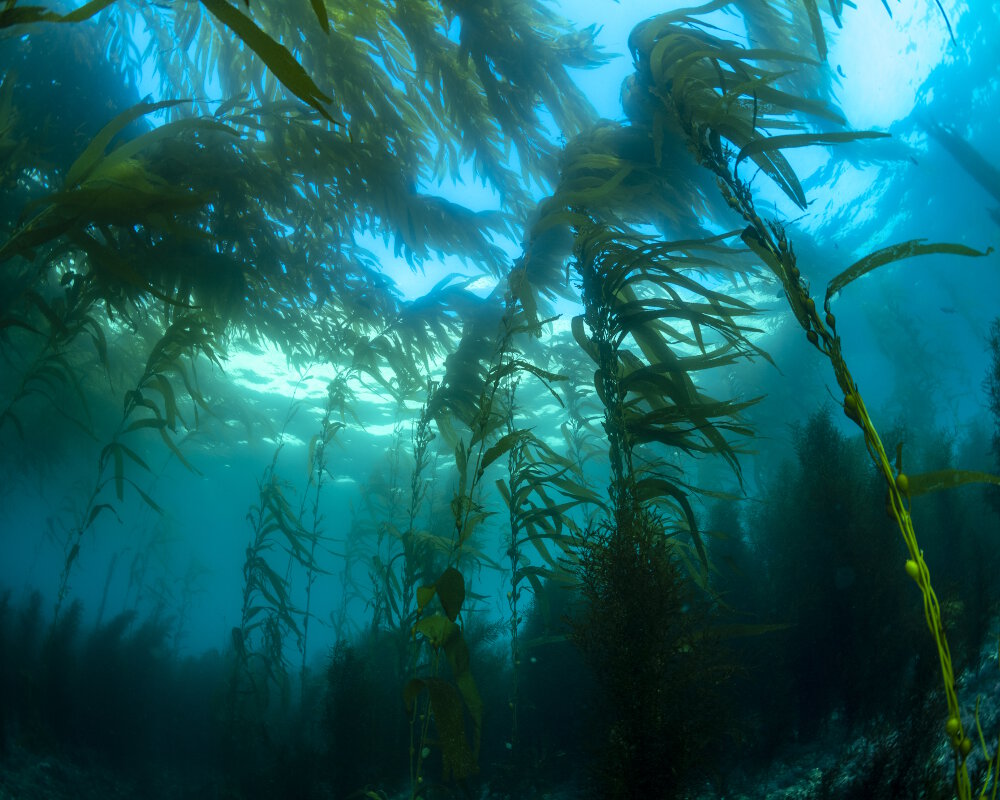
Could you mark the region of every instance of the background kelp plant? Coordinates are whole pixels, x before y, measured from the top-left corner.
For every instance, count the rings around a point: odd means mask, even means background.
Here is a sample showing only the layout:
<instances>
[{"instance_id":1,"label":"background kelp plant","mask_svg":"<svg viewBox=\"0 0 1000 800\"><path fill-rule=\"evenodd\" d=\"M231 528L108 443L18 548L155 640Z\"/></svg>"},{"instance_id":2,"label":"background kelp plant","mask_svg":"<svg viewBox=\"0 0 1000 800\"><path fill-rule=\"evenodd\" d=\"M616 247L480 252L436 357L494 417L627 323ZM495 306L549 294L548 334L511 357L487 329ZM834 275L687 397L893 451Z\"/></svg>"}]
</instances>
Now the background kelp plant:
<instances>
[{"instance_id":1,"label":"background kelp plant","mask_svg":"<svg viewBox=\"0 0 1000 800\"><path fill-rule=\"evenodd\" d=\"M601 798L748 796L996 798L1000 776L996 702L972 689L1000 676L989 664L1000 596L1000 326L990 233L954 231L956 241L884 240L881 221L849 227L809 204L842 164L917 163L909 133L850 129L834 99L843 70L829 61L833 36L851 37L853 4L810 0L724 0L654 15L631 30L620 120L598 119L572 74L607 62L593 28L575 28L540 0L412 0L378 3L91 0L75 9L7 2L0 11L0 420L5 594L0 608L0 715L5 785L27 780L31 754L110 765L114 773L66 779L67 791L217 797L537 796L558 790ZM943 388L928 333L907 303L920 262L946 266L952 301L987 334L976 347L983 392L965 432L942 423ZM922 130L996 199L996 168L949 124L927 119ZM934 3L946 45L964 53L968 75L996 50L989 28L966 10L957 25ZM902 402L857 380L880 348ZM257 403L268 353L295 377ZM441 277L426 294L406 293L399 264ZM449 191L461 179L482 185L489 211ZM797 757L810 767L801 789L778 773ZM796 156L822 152L826 165L803 181ZM887 285L868 321L849 303ZM899 209L916 203L900 181L881 200ZM794 399L777 406L764 397L787 384ZM160 99L138 96L153 75ZM980 264L979 306L969 264ZM815 231L842 226L837 241Z\"/></svg>"}]
</instances>

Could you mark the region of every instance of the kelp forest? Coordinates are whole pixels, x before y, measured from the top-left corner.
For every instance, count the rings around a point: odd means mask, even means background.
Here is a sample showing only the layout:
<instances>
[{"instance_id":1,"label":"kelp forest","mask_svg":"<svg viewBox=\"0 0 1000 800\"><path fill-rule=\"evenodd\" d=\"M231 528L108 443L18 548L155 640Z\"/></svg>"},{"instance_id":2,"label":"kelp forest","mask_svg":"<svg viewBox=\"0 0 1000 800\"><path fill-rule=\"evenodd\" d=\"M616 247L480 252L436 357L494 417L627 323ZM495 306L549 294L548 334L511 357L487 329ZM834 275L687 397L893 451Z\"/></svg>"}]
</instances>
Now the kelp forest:
<instances>
[{"instance_id":1,"label":"kelp forest","mask_svg":"<svg viewBox=\"0 0 1000 800\"><path fill-rule=\"evenodd\" d=\"M688 9L666 2L611 47L597 41L605 19L571 20L550 0L91 0L82 4L5 1L0 22L0 796L47 798L829 798L997 798L1000 793L1000 278L996 253L1000 201L996 5L882 0L862 25L850 0L716 0ZM854 125L838 93L877 76L844 73L836 46L889 30L905 7L923 18L943 65L927 72L915 110L890 126ZM619 53L631 63L614 120L598 115L585 84Z\"/></svg>"}]
</instances>

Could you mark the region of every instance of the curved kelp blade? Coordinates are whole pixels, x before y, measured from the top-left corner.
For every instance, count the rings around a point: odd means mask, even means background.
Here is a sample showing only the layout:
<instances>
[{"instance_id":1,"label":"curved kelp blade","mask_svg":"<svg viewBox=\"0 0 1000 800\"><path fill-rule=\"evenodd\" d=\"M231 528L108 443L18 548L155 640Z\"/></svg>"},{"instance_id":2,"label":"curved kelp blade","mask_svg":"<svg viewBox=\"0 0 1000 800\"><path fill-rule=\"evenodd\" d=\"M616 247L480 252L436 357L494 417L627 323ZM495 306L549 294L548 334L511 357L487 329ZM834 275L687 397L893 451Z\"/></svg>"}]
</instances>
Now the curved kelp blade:
<instances>
[{"instance_id":1,"label":"curved kelp blade","mask_svg":"<svg viewBox=\"0 0 1000 800\"><path fill-rule=\"evenodd\" d=\"M181 100L169 100L153 103L140 103L127 109L116 116L98 132L78 158L74 162L66 173L65 184L67 188L77 184L87 177L104 156L104 152L116 136L133 121L147 114L185 102Z\"/></svg>"},{"instance_id":2,"label":"curved kelp blade","mask_svg":"<svg viewBox=\"0 0 1000 800\"><path fill-rule=\"evenodd\" d=\"M759 153L807 146L846 143L862 139L889 138L891 134L873 131L855 131L845 132L786 134L777 136L757 138L743 146L737 156L735 164L737 165L746 158Z\"/></svg>"},{"instance_id":3,"label":"curved kelp blade","mask_svg":"<svg viewBox=\"0 0 1000 800\"><path fill-rule=\"evenodd\" d=\"M117 0L91 0L75 10L64 15L53 12L41 6L12 6L0 12L0 29L19 24L27 24L41 22L80 22L92 17L107 7L113 4Z\"/></svg>"},{"instance_id":4,"label":"curved kelp blade","mask_svg":"<svg viewBox=\"0 0 1000 800\"><path fill-rule=\"evenodd\" d=\"M322 93L310 76L289 51L261 29L247 16L224 0L200 0L206 9L221 22L229 28L254 52L260 57L278 80L304 102L314 108L331 123L344 124L343 120L335 119L322 104L332 102L332 98Z\"/></svg>"},{"instance_id":5,"label":"curved kelp blade","mask_svg":"<svg viewBox=\"0 0 1000 800\"><path fill-rule=\"evenodd\" d=\"M977 483L991 484L1000 486L1000 476L978 471L951 469L942 470L914 475L908 475L908 493L912 496L953 488L966 484Z\"/></svg>"},{"instance_id":6,"label":"curved kelp blade","mask_svg":"<svg viewBox=\"0 0 1000 800\"><path fill-rule=\"evenodd\" d=\"M924 244L925 239L914 239L875 251L857 262L831 280L827 288L826 297L827 302L848 284L859 277L881 266L910 257L935 254L948 254L975 257L988 255L994 250L991 246L984 252L960 244L950 243L940 243Z\"/></svg>"}]
</instances>

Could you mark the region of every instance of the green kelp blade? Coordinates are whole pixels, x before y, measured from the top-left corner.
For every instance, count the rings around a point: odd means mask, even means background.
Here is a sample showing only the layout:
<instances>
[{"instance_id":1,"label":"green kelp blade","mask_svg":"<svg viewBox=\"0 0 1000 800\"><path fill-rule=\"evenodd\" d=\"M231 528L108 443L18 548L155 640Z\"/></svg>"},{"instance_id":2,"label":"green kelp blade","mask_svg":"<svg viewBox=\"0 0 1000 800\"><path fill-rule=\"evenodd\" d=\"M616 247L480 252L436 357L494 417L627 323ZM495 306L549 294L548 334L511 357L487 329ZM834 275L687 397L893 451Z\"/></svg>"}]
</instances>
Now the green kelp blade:
<instances>
[{"instance_id":1,"label":"green kelp blade","mask_svg":"<svg viewBox=\"0 0 1000 800\"><path fill-rule=\"evenodd\" d=\"M114 176L119 165L132 159L141 152L162 140L175 141L179 134L190 132L205 134L214 132L227 134L235 138L239 138L239 133L227 125L213 120L198 118L186 118L172 121L157 127L117 147L87 172L93 177ZM186 101L166 101L171 105Z\"/></svg>"},{"instance_id":2,"label":"green kelp blade","mask_svg":"<svg viewBox=\"0 0 1000 800\"><path fill-rule=\"evenodd\" d=\"M18 24L27 24L41 22L79 22L90 18L115 2L117 0L91 0L77 9L64 15L53 12L42 6L12 6L0 12L0 29Z\"/></svg>"},{"instance_id":3,"label":"green kelp blade","mask_svg":"<svg viewBox=\"0 0 1000 800\"><path fill-rule=\"evenodd\" d=\"M422 611L433 598L437 595L449 621L453 624L460 612L466 596L466 590L464 578L460 572L453 567L448 567L432 585L418 587L417 592L418 610ZM418 623L417 631L430 635L427 631L421 630Z\"/></svg>"},{"instance_id":4,"label":"green kelp blade","mask_svg":"<svg viewBox=\"0 0 1000 800\"><path fill-rule=\"evenodd\" d=\"M414 626L413 631L425 637L429 644L436 650L446 645L449 640L459 632L458 626L441 613L420 618Z\"/></svg>"},{"instance_id":5,"label":"green kelp blade","mask_svg":"<svg viewBox=\"0 0 1000 800\"><path fill-rule=\"evenodd\" d=\"M111 504L107 503L103 503L93 506L86 522L85 529L89 528L101 513L106 510L109 511L117 516L117 512Z\"/></svg>"},{"instance_id":6,"label":"green kelp blade","mask_svg":"<svg viewBox=\"0 0 1000 800\"><path fill-rule=\"evenodd\" d=\"M987 472L952 469L943 470L913 475L907 475L909 483L909 494L913 496L952 488L971 483L986 483L1000 486L1000 477Z\"/></svg>"},{"instance_id":7,"label":"green kelp blade","mask_svg":"<svg viewBox=\"0 0 1000 800\"><path fill-rule=\"evenodd\" d=\"M429 703L437 732L436 744L440 748L442 759L442 771L445 779L461 780L474 774L478 768L475 755L466 735L462 697L456 687L441 678L412 678L404 689L404 699L408 709L412 709L417 697L426 689L429 696Z\"/></svg>"},{"instance_id":8,"label":"green kelp blade","mask_svg":"<svg viewBox=\"0 0 1000 800\"><path fill-rule=\"evenodd\" d=\"M843 5L843 0L830 0L830 12L834 19L834 21L838 28L843 28L841 17Z\"/></svg>"},{"instance_id":9,"label":"green kelp blade","mask_svg":"<svg viewBox=\"0 0 1000 800\"><path fill-rule=\"evenodd\" d=\"M803 0L809 20L811 29L820 59L825 61L827 57L827 44L822 22L816 0Z\"/></svg>"},{"instance_id":10,"label":"green kelp blade","mask_svg":"<svg viewBox=\"0 0 1000 800\"><path fill-rule=\"evenodd\" d=\"M133 481L131 479L127 479L128 481L146 504L146 505L159 515L163 516L165 513L161 507L154 501L150 495L143 490Z\"/></svg>"},{"instance_id":11,"label":"green kelp blade","mask_svg":"<svg viewBox=\"0 0 1000 800\"><path fill-rule=\"evenodd\" d=\"M207 10L240 38L244 44L260 57L278 80L304 102L314 108L331 123L341 125L345 124L344 120L334 118L322 104L332 102L332 98L322 93L309 75L289 51L257 26L251 19L225 0L200 0Z\"/></svg>"},{"instance_id":12,"label":"green kelp blade","mask_svg":"<svg viewBox=\"0 0 1000 800\"><path fill-rule=\"evenodd\" d=\"M480 469L484 470L488 467L500 457L508 452L518 445L523 443L532 437L531 429L518 429L502 436L498 441L486 450L481 460Z\"/></svg>"},{"instance_id":13,"label":"green kelp blade","mask_svg":"<svg viewBox=\"0 0 1000 800\"><path fill-rule=\"evenodd\" d=\"M60 17L54 21L69 22L76 22L83 21L90 18L115 2L117 0L91 0L77 9Z\"/></svg>"},{"instance_id":14,"label":"green kelp blade","mask_svg":"<svg viewBox=\"0 0 1000 800\"><path fill-rule=\"evenodd\" d=\"M311 0L312 7L321 25L326 33L330 32L329 18L326 9L324 0Z\"/></svg>"},{"instance_id":15,"label":"green kelp blade","mask_svg":"<svg viewBox=\"0 0 1000 800\"><path fill-rule=\"evenodd\" d=\"M44 7L40 6L22 6L8 8L0 12L0 29L20 24L27 24L50 20L54 15Z\"/></svg>"},{"instance_id":16,"label":"green kelp blade","mask_svg":"<svg viewBox=\"0 0 1000 800\"><path fill-rule=\"evenodd\" d=\"M759 153L782 149L787 149L808 146L844 143L862 139L889 138L891 134L874 131L859 131L845 132L785 134L776 136L757 138L749 142L741 148L734 163L737 165L746 158Z\"/></svg>"},{"instance_id":17,"label":"green kelp blade","mask_svg":"<svg viewBox=\"0 0 1000 800\"><path fill-rule=\"evenodd\" d=\"M112 441L106 445L102 451L99 461L102 472L108 461L108 456L111 456L113 463L113 477L116 496L119 501L123 500L124 488L124 458L121 448L121 444L116 441Z\"/></svg>"},{"instance_id":18,"label":"green kelp blade","mask_svg":"<svg viewBox=\"0 0 1000 800\"><path fill-rule=\"evenodd\" d=\"M660 477L644 477L637 482L636 493L640 500L650 501L660 497L670 497L681 507L690 537L702 566L707 570L709 566L709 560L703 540L698 528L697 519L686 493L683 489L671 481Z\"/></svg>"},{"instance_id":19,"label":"green kelp blade","mask_svg":"<svg viewBox=\"0 0 1000 800\"><path fill-rule=\"evenodd\" d=\"M437 580L435 584L437 595L449 619L454 622L461 610L466 594L466 590L464 578L460 572L453 567L448 567Z\"/></svg>"},{"instance_id":20,"label":"green kelp blade","mask_svg":"<svg viewBox=\"0 0 1000 800\"><path fill-rule=\"evenodd\" d=\"M914 239L878 250L861 259L831 280L827 288L826 297L827 302L848 284L859 277L885 264L916 256L935 254L950 254L963 256L978 257L988 255L994 250L989 246L986 251L979 251L961 244L949 243L940 243L924 244L925 239Z\"/></svg>"},{"instance_id":21,"label":"green kelp blade","mask_svg":"<svg viewBox=\"0 0 1000 800\"><path fill-rule=\"evenodd\" d=\"M742 159L748 157L777 185L779 189L802 209L807 208L807 201L799 179L790 165L780 151L780 142L785 136L755 138L743 146L733 166L738 166ZM744 138L739 132L720 126L716 130L732 143L737 144Z\"/></svg>"},{"instance_id":22,"label":"green kelp blade","mask_svg":"<svg viewBox=\"0 0 1000 800\"><path fill-rule=\"evenodd\" d=\"M170 100L153 103L140 103L125 110L117 115L97 133L82 153L67 170L64 184L68 188L81 182L103 158L104 152L115 136L132 122L140 117L158 110L187 102L183 100Z\"/></svg>"}]
</instances>

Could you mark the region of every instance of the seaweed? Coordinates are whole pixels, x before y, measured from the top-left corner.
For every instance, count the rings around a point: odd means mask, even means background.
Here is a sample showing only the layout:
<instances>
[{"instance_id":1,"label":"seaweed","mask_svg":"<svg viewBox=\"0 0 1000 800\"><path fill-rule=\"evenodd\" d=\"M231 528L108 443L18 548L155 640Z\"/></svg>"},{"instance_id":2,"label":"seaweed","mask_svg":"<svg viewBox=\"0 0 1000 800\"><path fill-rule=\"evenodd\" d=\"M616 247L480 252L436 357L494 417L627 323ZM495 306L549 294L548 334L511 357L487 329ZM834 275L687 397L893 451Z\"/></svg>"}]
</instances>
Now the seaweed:
<instances>
[{"instance_id":1,"label":"seaweed","mask_svg":"<svg viewBox=\"0 0 1000 800\"><path fill-rule=\"evenodd\" d=\"M915 537L913 518L955 515L939 490L998 480L984 469L954 469L941 446L933 462L908 443L885 447L848 366L832 305L838 294L862 291L860 277L912 256L981 257L990 251L915 239L884 247L840 270L821 295L811 291L785 221L762 217L753 182L766 179L802 210L810 201L787 150L850 143L875 146L884 132L847 130L829 92L827 24L843 24L844 3L716 2L655 16L634 28L627 44L636 69L622 88L623 120L598 121L568 71L602 63L593 28L575 29L537 2L148 3L95 1L67 14L12 4L0 16L10 36L0 96L2 211L0 353L13 368L4 381L0 431L25 450L35 444L28 401L39 398L97 441L97 470L65 529L62 573L45 657L52 698L65 699L81 612L69 593L87 531L124 509L128 492L150 511L168 510L144 480L156 477L143 436L193 472L185 435L224 409L199 381L199 365L223 366L233 341L277 345L293 367L320 365L334 375L308 449L303 490L280 473L281 436L259 481L244 558L240 621L232 630L223 732L235 779L248 794L271 792L284 771L302 794L322 773L345 791L381 796L408 781L410 797L433 797L444 782L472 786L488 764L542 765L558 774L532 654L558 644L561 660L593 675L575 688L606 751L598 770L605 797L663 794L717 771L710 741L736 734L723 711L737 664L720 640L739 634L724 622L728 602L769 618L742 628L773 634L769 665L789 672L796 710L772 697L770 709L806 732L843 707L853 722L880 714L895 702L908 651L896 646L882 660L859 657L875 626L904 613L891 589L907 574L917 582L938 661L959 798L970 798L971 722L959 706L946 626L975 649L991 607L987 558L966 588L952 590L950 557L984 552L981 538ZM699 502L744 490L743 460L757 434L747 419L756 398L721 396L705 387L720 370L772 361L761 345L760 309L742 291L775 281L807 343L833 366L841 406L876 469L872 479L823 416L804 432L793 515L816 537L804 543L775 523L769 554L751 553L741 538L721 545L700 517ZM146 59L156 64L165 100L103 102L92 86L86 115L54 109L67 141L48 151L44 82L32 74L32 41L44 23L98 43L79 58L121 63L114 79L124 88ZM343 553L327 553L323 493L336 461L330 445L356 414L361 390L373 390L400 410L387 461L364 489L369 522L357 514ZM786 628L792 595L749 588L747 574L792 580L795 557L821 572L837 558L834 541L851 542L853 572L885 619L860 618L842 604L802 601L809 616ZM507 711L489 715L501 679L482 681L473 639L491 627L480 591L482 571L498 566L486 535L500 530L509 672ZM320 613L312 587L342 581L325 683L329 768L305 769L319 758L309 708L321 690L307 663ZM390 251L417 271L456 256L496 286L484 299L473 279L449 274L418 298L406 298L383 263ZM165 641L166 595L147 627L131 633L131 616L113 617L94 641L95 663L119 659L131 640L152 653ZM536 638L559 585L577 581L571 636L582 655L568 653L566 627ZM433 185L470 176L498 194L501 208L485 212L449 199ZM794 662L793 651L836 647L851 664ZM747 43L708 22L707 13L737 10ZM842 491L866 502L842 518L818 507ZM567 329L547 314L555 297L579 306ZM151 35L147 54L132 52L126 32L142 24ZM902 533L903 550L874 524L885 510ZM810 693L800 677L810 671L828 677L823 692ZM122 711L109 686L101 687L109 720ZM292 652L297 648L299 714L293 714ZM364 603L366 624L351 637L351 612ZM513 263L499 241L525 240ZM836 620L837 635L816 636L825 616ZM840 476L827 475L820 455L843 466ZM486 742L510 745L485 757ZM365 246L382 239L385 257ZM997 762L980 739L988 769Z\"/></svg>"}]
</instances>

